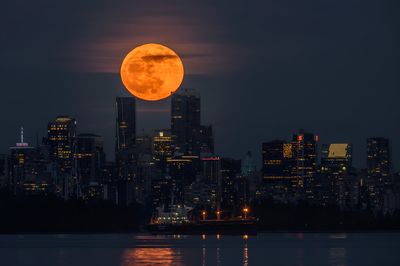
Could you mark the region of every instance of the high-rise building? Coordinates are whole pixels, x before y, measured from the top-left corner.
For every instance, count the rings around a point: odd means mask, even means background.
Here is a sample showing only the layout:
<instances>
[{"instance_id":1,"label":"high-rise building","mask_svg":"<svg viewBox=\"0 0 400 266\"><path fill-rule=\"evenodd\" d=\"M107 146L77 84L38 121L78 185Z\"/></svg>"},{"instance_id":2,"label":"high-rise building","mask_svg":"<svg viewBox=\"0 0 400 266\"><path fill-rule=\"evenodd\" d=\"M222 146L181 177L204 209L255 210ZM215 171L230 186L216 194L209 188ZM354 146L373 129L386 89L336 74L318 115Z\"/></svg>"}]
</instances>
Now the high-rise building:
<instances>
[{"instance_id":1,"label":"high-rise building","mask_svg":"<svg viewBox=\"0 0 400 266\"><path fill-rule=\"evenodd\" d=\"M390 184L391 180L391 157L390 144L388 139L384 138L369 138L367 141L367 166L368 176L372 178L376 179L378 185L382 186Z\"/></svg>"},{"instance_id":2,"label":"high-rise building","mask_svg":"<svg viewBox=\"0 0 400 266\"><path fill-rule=\"evenodd\" d=\"M150 200L151 192L151 182L155 175L154 174L156 169L155 164L153 160L153 136L145 134L142 134L136 137L136 166L134 184L135 194L134 192L136 202L139 202L144 204Z\"/></svg>"},{"instance_id":3,"label":"high-rise building","mask_svg":"<svg viewBox=\"0 0 400 266\"><path fill-rule=\"evenodd\" d=\"M225 210L228 209L233 210L237 206L236 202L235 193L235 187L237 176L241 175L241 160L237 160L229 158L221 158L221 173L222 183L221 204L221 208Z\"/></svg>"},{"instance_id":4,"label":"high-rise building","mask_svg":"<svg viewBox=\"0 0 400 266\"><path fill-rule=\"evenodd\" d=\"M320 197L319 196L321 203L337 204L342 208L349 207L349 197L350 193L354 188L355 184L351 184L357 180L357 175L351 174L352 160L352 148L351 144L345 143L333 143L331 144L326 144L322 146L321 157L321 174L316 181Z\"/></svg>"},{"instance_id":5,"label":"high-rise building","mask_svg":"<svg viewBox=\"0 0 400 266\"><path fill-rule=\"evenodd\" d=\"M201 127L200 125L200 130L199 134L200 138L200 153L207 154L214 154L214 140L213 129L211 125L207 126L202 125Z\"/></svg>"},{"instance_id":6,"label":"high-rise building","mask_svg":"<svg viewBox=\"0 0 400 266\"><path fill-rule=\"evenodd\" d=\"M262 144L262 157L263 161L262 172L264 183L266 193L273 197L274 199L285 202L295 195L294 194L296 186L296 179L293 179L292 173L293 163L293 155L292 144L284 141L276 140L277 141L267 142Z\"/></svg>"},{"instance_id":7,"label":"high-rise building","mask_svg":"<svg viewBox=\"0 0 400 266\"><path fill-rule=\"evenodd\" d=\"M137 156L142 155L152 155L152 143L153 139L151 135L143 134L136 136L135 151L135 152Z\"/></svg>"},{"instance_id":8,"label":"high-rise building","mask_svg":"<svg viewBox=\"0 0 400 266\"><path fill-rule=\"evenodd\" d=\"M292 145L292 155L294 159L292 170L292 176L298 180L296 180L297 186L297 192L299 197L309 200L315 199L315 178L316 174L317 154L317 148L318 136L314 136L314 134L306 132L300 130L300 132L293 135L291 143Z\"/></svg>"},{"instance_id":9,"label":"high-rise building","mask_svg":"<svg viewBox=\"0 0 400 266\"><path fill-rule=\"evenodd\" d=\"M116 100L116 133L115 156L116 163L118 174L121 179L129 180L133 180L134 176L134 167L136 163L135 153L136 131L135 104L135 99L132 97L117 97Z\"/></svg>"},{"instance_id":10,"label":"high-rise building","mask_svg":"<svg viewBox=\"0 0 400 266\"><path fill-rule=\"evenodd\" d=\"M74 165L74 155L76 140L76 120L73 118L65 116L58 116L55 120L48 123L48 137L47 139L50 150L50 158L58 164L59 171L62 173L72 173Z\"/></svg>"},{"instance_id":11,"label":"high-rise building","mask_svg":"<svg viewBox=\"0 0 400 266\"><path fill-rule=\"evenodd\" d=\"M117 175L118 179L117 184L117 204L123 206L128 206L134 201L135 174L137 165L137 156L135 148L136 136L136 124L135 103L135 99L132 97L116 97L116 133L115 156Z\"/></svg>"},{"instance_id":12,"label":"high-rise building","mask_svg":"<svg viewBox=\"0 0 400 266\"><path fill-rule=\"evenodd\" d=\"M33 194L44 193L48 191L49 185L46 181L40 178L40 166L41 168L40 159L40 155L39 150L35 147L29 146L29 144L24 141L24 137L23 128L21 128L21 141L14 146L15 147L10 147L10 163L11 181L10 188L14 194Z\"/></svg>"},{"instance_id":13,"label":"high-rise building","mask_svg":"<svg viewBox=\"0 0 400 266\"><path fill-rule=\"evenodd\" d=\"M241 213L244 206L248 206L250 201L250 189L249 178L245 176L237 176L236 180L235 181L235 191L234 196L235 194L236 213Z\"/></svg>"},{"instance_id":14,"label":"high-rise building","mask_svg":"<svg viewBox=\"0 0 400 266\"><path fill-rule=\"evenodd\" d=\"M174 203L179 204L184 203L184 188L195 180L196 174L198 170L199 157L194 155L181 155L179 156L175 156L166 160L169 176L166 177L170 179L169 183L170 185L169 193L173 198ZM166 195L167 197L170 195Z\"/></svg>"},{"instance_id":15,"label":"high-rise building","mask_svg":"<svg viewBox=\"0 0 400 266\"><path fill-rule=\"evenodd\" d=\"M102 170L104 166L105 160L105 155L103 147L104 142L102 137L94 134L80 134L77 136L75 157L76 161L76 170L78 179L80 184L81 192L81 196L85 199L94 199L92 198L100 199L104 198L103 194L102 182L103 184L102 175Z\"/></svg>"},{"instance_id":16,"label":"high-rise building","mask_svg":"<svg viewBox=\"0 0 400 266\"><path fill-rule=\"evenodd\" d=\"M211 203L211 208L214 210L218 210L221 208L222 194L222 182L221 161L221 157L208 157L206 158L202 158L202 163L204 182L211 185L211 189L212 188L210 197Z\"/></svg>"},{"instance_id":17,"label":"high-rise building","mask_svg":"<svg viewBox=\"0 0 400 266\"><path fill-rule=\"evenodd\" d=\"M199 155L201 146L200 141L200 128L201 130L200 121L200 96L198 91L193 89L182 89L172 96L171 105L171 132L175 137L176 149L185 154L194 155Z\"/></svg>"},{"instance_id":18,"label":"high-rise building","mask_svg":"<svg viewBox=\"0 0 400 266\"><path fill-rule=\"evenodd\" d=\"M388 139L379 137L372 138L367 138L367 183L369 194L371 207L376 208L381 208L383 204L383 198L384 190L392 183L391 170L391 156L390 143Z\"/></svg>"},{"instance_id":19,"label":"high-rise building","mask_svg":"<svg viewBox=\"0 0 400 266\"><path fill-rule=\"evenodd\" d=\"M291 144L284 141L275 140L277 141L267 142L262 144L262 148L263 168L262 167L263 178L267 180L282 179L286 179L291 177L291 162L293 157Z\"/></svg>"},{"instance_id":20,"label":"high-rise building","mask_svg":"<svg viewBox=\"0 0 400 266\"><path fill-rule=\"evenodd\" d=\"M116 121L116 145L115 147L116 153L126 150L130 150L134 149L135 145L136 131L136 123L135 100L133 97L116 97L116 114L117 112Z\"/></svg>"},{"instance_id":21,"label":"high-rise building","mask_svg":"<svg viewBox=\"0 0 400 266\"><path fill-rule=\"evenodd\" d=\"M165 163L167 159L172 158L174 151L174 140L170 130L156 130L154 133L152 144L153 153L153 157L156 162L160 167L160 168L164 168L165 167Z\"/></svg>"}]
</instances>

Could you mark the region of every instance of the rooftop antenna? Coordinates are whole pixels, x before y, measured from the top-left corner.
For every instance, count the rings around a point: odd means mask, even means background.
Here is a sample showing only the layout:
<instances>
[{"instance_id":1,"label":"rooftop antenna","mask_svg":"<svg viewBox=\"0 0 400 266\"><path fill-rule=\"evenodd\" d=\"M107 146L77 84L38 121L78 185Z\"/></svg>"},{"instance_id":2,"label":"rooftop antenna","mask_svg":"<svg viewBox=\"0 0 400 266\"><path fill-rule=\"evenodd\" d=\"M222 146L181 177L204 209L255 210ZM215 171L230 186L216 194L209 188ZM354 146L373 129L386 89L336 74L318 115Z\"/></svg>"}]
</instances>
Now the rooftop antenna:
<instances>
[{"instance_id":1,"label":"rooftop antenna","mask_svg":"<svg viewBox=\"0 0 400 266\"><path fill-rule=\"evenodd\" d=\"M24 129L22 125L21 127L21 142L19 143L24 143Z\"/></svg>"},{"instance_id":2,"label":"rooftop antenna","mask_svg":"<svg viewBox=\"0 0 400 266\"><path fill-rule=\"evenodd\" d=\"M28 145L28 143L25 143L24 140L24 131L23 126L21 126L20 137L20 143L16 143L16 146L19 147L27 147Z\"/></svg>"}]
</instances>

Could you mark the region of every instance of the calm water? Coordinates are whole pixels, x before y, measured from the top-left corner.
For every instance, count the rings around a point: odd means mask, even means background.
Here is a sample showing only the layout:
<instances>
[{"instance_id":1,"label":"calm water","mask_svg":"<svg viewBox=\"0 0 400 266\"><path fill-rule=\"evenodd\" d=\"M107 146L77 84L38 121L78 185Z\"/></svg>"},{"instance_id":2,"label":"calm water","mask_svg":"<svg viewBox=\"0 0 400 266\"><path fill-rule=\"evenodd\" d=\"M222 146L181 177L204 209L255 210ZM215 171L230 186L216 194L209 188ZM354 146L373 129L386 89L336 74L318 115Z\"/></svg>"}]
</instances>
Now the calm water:
<instances>
[{"instance_id":1,"label":"calm water","mask_svg":"<svg viewBox=\"0 0 400 266\"><path fill-rule=\"evenodd\" d=\"M92 266L117 266L150 265L189 265L288 265L295 266L316 265L320 266L373 265L391 265L396 266L400 265L400 233L333 234L309 233L305 234L277 233L270 233L247 237L239 236L174 236L162 236L118 234L112 235L0 235L0 265L5 266Z\"/></svg>"}]
</instances>

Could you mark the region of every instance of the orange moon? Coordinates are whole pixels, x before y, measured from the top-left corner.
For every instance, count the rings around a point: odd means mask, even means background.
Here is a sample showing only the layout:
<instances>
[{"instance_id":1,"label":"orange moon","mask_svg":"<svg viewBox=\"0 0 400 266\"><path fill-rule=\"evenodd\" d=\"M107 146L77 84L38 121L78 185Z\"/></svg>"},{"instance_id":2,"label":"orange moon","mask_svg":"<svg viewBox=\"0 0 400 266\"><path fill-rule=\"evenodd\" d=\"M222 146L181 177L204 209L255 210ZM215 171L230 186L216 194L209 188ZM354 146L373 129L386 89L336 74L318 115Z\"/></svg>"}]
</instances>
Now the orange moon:
<instances>
[{"instance_id":1,"label":"orange moon","mask_svg":"<svg viewBox=\"0 0 400 266\"><path fill-rule=\"evenodd\" d=\"M183 81L184 71L183 64L179 56L171 49L165 46L159 44L149 43L137 47L127 54L122 63L120 73L123 84L130 93L143 100L152 101L160 100L166 98L176 92Z\"/></svg>"}]
</instances>

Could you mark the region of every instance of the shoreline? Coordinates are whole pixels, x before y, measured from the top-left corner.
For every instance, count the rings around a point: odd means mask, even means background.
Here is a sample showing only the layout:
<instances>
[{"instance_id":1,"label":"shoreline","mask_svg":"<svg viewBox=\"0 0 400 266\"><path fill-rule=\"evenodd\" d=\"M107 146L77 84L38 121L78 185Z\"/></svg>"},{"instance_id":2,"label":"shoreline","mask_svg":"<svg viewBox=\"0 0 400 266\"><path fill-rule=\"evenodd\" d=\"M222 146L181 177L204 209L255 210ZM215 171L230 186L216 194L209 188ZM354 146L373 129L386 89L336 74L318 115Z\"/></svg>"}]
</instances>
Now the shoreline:
<instances>
[{"instance_id":1,"label":"shoreline","mask_svg":"<svg viewBox=\"0 0 400 266\"><path fill-rule=\"evenodd\" d=\"M160 235L199 235L197 236L206 235L228 235L237 236L243 234L237 233L238 234L226 233L206 232L202 233L196 232L174 233L176 234L166 233L153 233L149 231L137 230L132 231L126 230L128 231L110 231L106 232L96 231L97 232L91 231L49 231L45 232L33 231L4 232L0 232L0 236L5 235L109 235L132 234L137 234ZM287 233L292 234L300 233L307 234L320 233L318 234L341 233L351 234L366 233L400 233L400 229L389 229L353 230L338 230L334 229L330 230L301 230L290 229L286 230L256 230L254 235L261 234L283 234ZM244 232L243 235L247 235Z\"/></svg>"}]
</instances>

